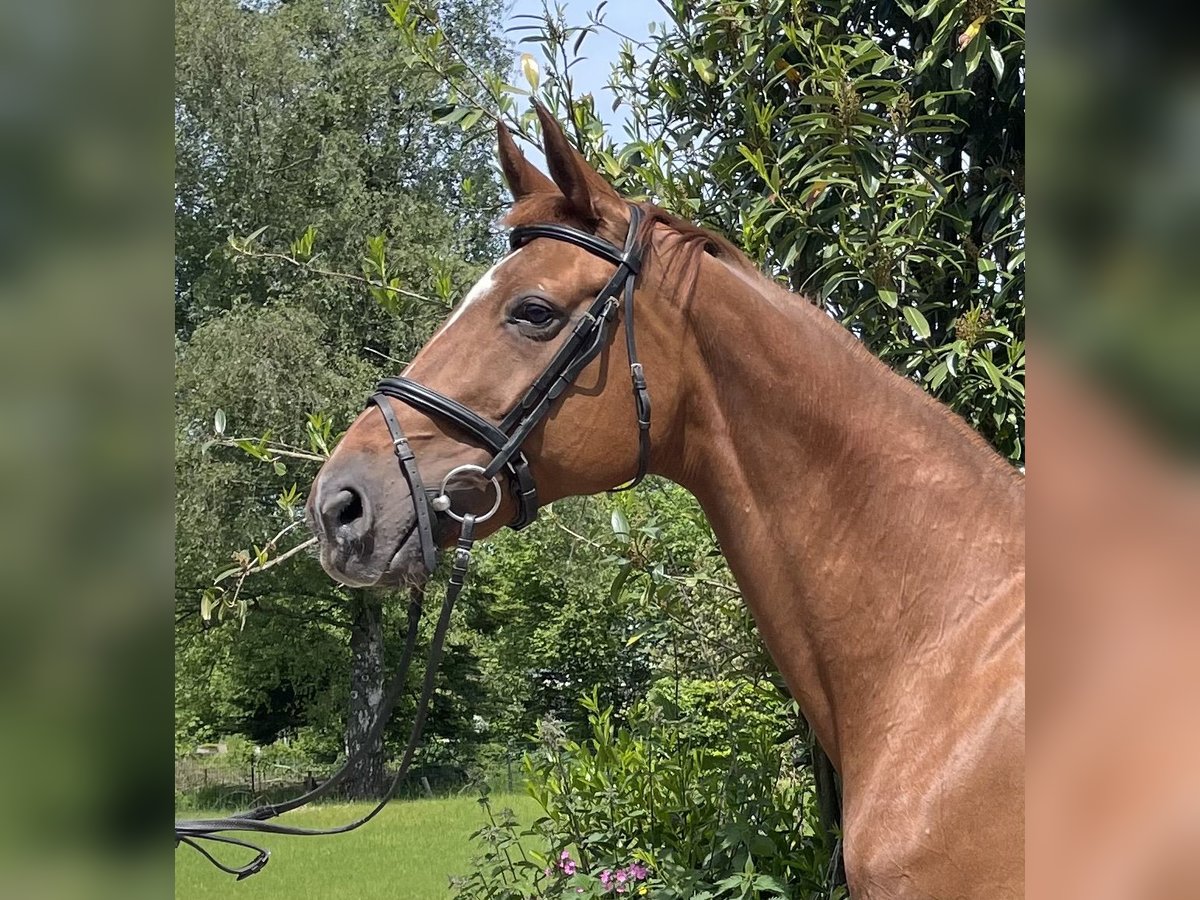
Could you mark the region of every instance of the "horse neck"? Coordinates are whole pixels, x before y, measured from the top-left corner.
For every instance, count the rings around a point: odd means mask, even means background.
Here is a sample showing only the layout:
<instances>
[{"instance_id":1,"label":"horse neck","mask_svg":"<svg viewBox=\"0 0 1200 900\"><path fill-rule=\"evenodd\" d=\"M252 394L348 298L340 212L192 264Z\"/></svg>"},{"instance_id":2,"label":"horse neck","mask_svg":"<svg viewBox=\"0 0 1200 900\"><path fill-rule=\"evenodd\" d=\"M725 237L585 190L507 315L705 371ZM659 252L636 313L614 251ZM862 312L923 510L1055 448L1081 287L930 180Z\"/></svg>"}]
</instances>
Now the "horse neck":
<instances>
[{"instance_id":1,"label":"horse neck","mask_svg":"<svg viewBox=\"0 0 1200 900\"><path fill-rule=\"evenodd\" d=\"M1003 586L1023 559L1023 497L1016 474L955 416L865 352L847 332L804 300L708 257L687 310L691 330L684 377L689 393L676 434L678 463L666 474L695 493L711 523L766 644L823 745L837 765L847 745L870 750L898 693L913 690L905 671L931 647L970 637L965 622Z\"/></svg>"}]
</instances>

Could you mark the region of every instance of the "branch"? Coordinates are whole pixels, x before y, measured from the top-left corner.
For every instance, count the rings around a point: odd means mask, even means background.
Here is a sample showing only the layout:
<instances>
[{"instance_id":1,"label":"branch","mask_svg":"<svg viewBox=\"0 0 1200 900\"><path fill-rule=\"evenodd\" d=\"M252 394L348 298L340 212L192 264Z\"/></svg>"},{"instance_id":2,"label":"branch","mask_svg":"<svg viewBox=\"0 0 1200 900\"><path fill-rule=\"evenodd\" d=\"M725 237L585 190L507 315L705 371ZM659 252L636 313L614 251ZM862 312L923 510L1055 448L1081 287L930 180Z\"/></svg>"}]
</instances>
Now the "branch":
<instances>
[{"instance_id":1,"label":"branch","mask_svg":"<svg viewBox=\"0 0 1200 900\"><path fill-rule=\"evenodd\" d=\"M406 361L394 358L380 351L365 345L363 348L364 351L378 356L386 361L405 368L412 363L410 361Z\"/></svg>"},{"instance_id":2,"label":"branch","mask_svg":"<svg viewBox=\"0 0 1200 900\"><path fill-rule=\"evenodd\" d=\"M665 0L655 0L658 4L667 14L677 27L682 27L682 22L677 17L674 11Z\"/></svg>"},{"instance_id":3,"label":"branch","mask_svg":"<svg viewBox=\"0 0 1200 900\"><path fill-rule=\"evenodd\" d=\"M433 70L461 99L481 113L495 124L505 124L512 131L540 150L542 145L525 133L518 119L506 116L503 117L482 104L476 97L462 87L446 69L440 65L436 58L425 52L425 47L412 47L421 57L423 62ZM468 72L486 96L496 101L499 108L499 99L482 78L476 68L467 61L458 50L453 40L449 40L442 42L457 63ZM436 29L440 29L438 22L431 17L425 9L418 9L417 13L428 24Z\"/></svg>"},{"instance_id":4,"label":"branch","mask_svg":"<svg viewBox=\"0 0 1200 900\"><path fill-rule=\"evenodd\" d=\"M214 440L214 444L245 450L238 442L253 444L257 447L261 442L263 451L275 455L323 463L328 457L305 451L290 445L267 442L263 443L254 438L221 437Z\"/></svg>"},{"instance_id":5,"label":"branch","mask_svg":"<svg viewBox=\"0 0 1200 900\"><path fill-rule=\"evenodd\" d=\"M569 528L561 522L556 515L552 515L551 519L560 530L579 541L591 547L598 549L606 549L600 544L576 532Z\"/></svg>"},{"instance_id":6,"label":"branch","mask_svg":"<svg viewBox=\"0 0 1200 900\"><path fill-rule=\"evenodd\" d=\"M740 589L711 579L704 578L697 576L685 576L675 575L664 572L663 575L669 579L681 582L691 581L691 582L713 588L722 589L738 597L742 596Z\"/></svg>"},{"instance_id":7,"label":"branch","mask_svg":"<svg viewBox=\"0 0 1200 900\"><path fill-rule=\"evenodd\" d=\"M285 561L300 552L312 546L318 542L318 538L314 536L305 541L282 554L258 566L252 566L245 571L243 578L251 574L255 574L263 572Z\"/></svg>"},{"instance_id":8,"label":"branch","mask_svg":"<svg viewBox=\"0 0 1200 900\"><path fill-rule=\"evenodd\" d=\"M510 115L499 115L483 104L440 64L436 57L427 52L427 48L417 39L409 42L409 46L434 73L468 106L477 110L497 125L504 125L519 138L541 150L542 145L522 129L520 120ZM468 72L485 96L490 97L498 109L500 105L498 96L479 74L478 68L463 58L454 41L446 40L442 44L458 64ZM415 11L429 25L440 30L440 26L423 7Z\"/></svg>"},{"instance_id":9,"label":"branch","mask_svg":"<svg viewBox=\"0 0 1200 900\"><path fill-rule=\"evenodd\" d=\"M369 278L351 273L325 269L297 259L287 254L267 251L256 251L236 243L230 243L236 253L251 258L278 260L313 274L351 281L399 295L437 307L444 311L450 308L449 303L401 288L382 283Z\"/></svg>"},{"instance_id":10,"label":"branch","mask_svg":"<svg viewBox=\"0 0 1200 900\"><path fill-rule=\"evenodd\" d=\"M293 529L304 523L298 519L287 526L275 536L253 557L241 551L235 554L237 566L218 575L214 582L214 587L205 592L205 597L201 612L203 620L208 621L211 616L211 609L208 604L215 600L223 606L232 610L240 608L243 628L245 623L246 601L238 601L245 582L250 575L262 573L287 560L317 543L318 539L314 536L273 558L266 558L275 548L279 540ZM225 589L218 586L220 581L235 574L238 576L231 596L216 598L216 592L225 593Z\"/></svg>"}]
</instances>

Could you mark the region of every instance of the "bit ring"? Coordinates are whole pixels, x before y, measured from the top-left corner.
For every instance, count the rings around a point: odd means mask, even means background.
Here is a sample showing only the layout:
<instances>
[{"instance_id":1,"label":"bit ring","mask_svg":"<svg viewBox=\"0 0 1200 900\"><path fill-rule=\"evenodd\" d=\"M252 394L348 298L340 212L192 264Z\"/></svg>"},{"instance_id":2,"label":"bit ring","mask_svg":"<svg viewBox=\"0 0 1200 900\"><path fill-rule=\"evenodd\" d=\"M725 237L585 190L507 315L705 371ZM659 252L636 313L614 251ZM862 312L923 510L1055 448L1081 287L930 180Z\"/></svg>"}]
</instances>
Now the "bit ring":
<instances>
[{"instance_id":1,"label":"bit ring","mask_svg":"<svg viewBox=\"0 0 1200 900\"><path fill-rule=\"evenodd\" d=\"M443 512L452 519L461 524L465 518L454 512L451 507L450 498L446 491L449 482L456 474L466 471L483 475L486 470L481 466L473 464L463 464L452 469L446 474L441 483L438 496L433 499L432 504L435 510ZM495 492L495 500L489 511L474 518L477 523L485 522L496 514L502 502L503 496L501 488L497 478L493 476L490 480Z\"/></svg>"}]
</instances>

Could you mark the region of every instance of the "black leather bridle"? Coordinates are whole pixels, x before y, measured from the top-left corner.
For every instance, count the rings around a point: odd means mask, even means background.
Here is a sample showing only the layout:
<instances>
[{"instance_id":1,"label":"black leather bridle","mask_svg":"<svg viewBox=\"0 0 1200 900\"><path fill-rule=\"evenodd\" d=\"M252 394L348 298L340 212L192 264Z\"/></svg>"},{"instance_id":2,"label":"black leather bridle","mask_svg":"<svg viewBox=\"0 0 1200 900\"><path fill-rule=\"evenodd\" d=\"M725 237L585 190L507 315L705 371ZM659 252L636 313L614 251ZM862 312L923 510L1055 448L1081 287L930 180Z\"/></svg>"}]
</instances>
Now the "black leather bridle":
<instances>
[{"instance_id":1,"label":"black leather bridle","mask_svg":"<svg viewBox=\"0 0 1200 900\"><path fill-rule=\"evenodd\" d=\"M408 442L386 398L396 399L431 416L446 419L486 447L493 455L487 466L461 466L449 473L438 496L430 503L434 511L447 512L446 481L461 470L473 470L486 480L495 480L503 470L507 475L518 512L510 527L519 530L535 520L539 507L536 484L521 445L548 414L553 403L607 344L623 295L626 343L629 359L639 435L638 466L632 481L617 490L625 490L637 485L645 476L648 463L651 405L642 367L638 360L633 322L633 302L636 277L641 269L642 249L637 240L643 211L631 204L629 228L622 248L590 233L564 225L546 224L516 227L510 235L510 249L517 250L538 237L568 242L615 264L617 268L547 366L499 423L491 422L454 399L403 376L383 379L368 402L378 407L389 430L417 509L417 526L426 566L431 569L436 547L430 512L418 499L426 496ZM496 482L496 500L501 496Z\"/></svg>"},{"instance_id":2,"label":"black leather bridle","mask_svg":"<svg viewBox=\"0 0 1200 900\"><path fill-rule=\"evenodd\" d=\"M409 606L406 640L398 670L387 691L378 716L361 748L330 779L311 791L284 803L266 805L222 819L175 821L176 844L190 845L216 866L241 880L261 870L269 859L269 852L245 840L229 837L225 832L254 832L307 836L337 834L354 830L374 818L392 798L407 773L420 740L453 607L465 583L476 524L493 516L502 502L498 473L506 472L518 511L510 527L520 530L535 519L539 508L536 484L521 445L549 413L553 403L606 346L623 297L625 332L639 435L638 465L632 480L613 491L632 489L645 477L649 460L650 398L636 348L633 311L635 280L642 266L642 246L638 243L643 211L630 204L630 222L623 248L581 230L553 223L514 228L509 239L512 251L543 237L572 244L615 264L616 270L543 371L500 423L493 423L457 401L404 376L382 379L367 402L378 408L391 435L395 452L414 504L417 532L426 571L433 572L438 554L433 522L439 513L458 521L460 530L445 598L431 645L422 692L399 769L383 798L367 814L345 825L327 829L306 829L267 821L328 795L364 757L379 739L407 678L422 609L422 593L415 589ZM421 478L415 457L388 399L397 399L428 415L447 419L494 454L486 466L462 465L446 474L436 497L431 498ZM454 475L469 470L492 482L496 500L488 513L456 515L446 490ZM204 840L254 850L256 855L246 866L231 866L220 861L201 844Z\"/></svg>"}]
</instances>

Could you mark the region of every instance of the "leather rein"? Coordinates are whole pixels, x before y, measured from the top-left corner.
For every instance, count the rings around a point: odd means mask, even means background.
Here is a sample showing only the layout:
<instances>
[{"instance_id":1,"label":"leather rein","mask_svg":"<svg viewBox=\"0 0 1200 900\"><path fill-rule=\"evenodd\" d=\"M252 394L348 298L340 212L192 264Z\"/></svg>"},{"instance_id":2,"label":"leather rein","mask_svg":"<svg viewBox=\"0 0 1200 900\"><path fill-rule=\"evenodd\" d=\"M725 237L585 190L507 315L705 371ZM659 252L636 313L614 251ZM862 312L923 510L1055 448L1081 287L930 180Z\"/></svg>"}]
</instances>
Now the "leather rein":
<instances>
[{"instance_id":1,"label":"leather rein","mask_svg":"<svg viewBox=\"0 0 1200 900\"><path fill-rule=\"evenodd\" d=\"M419 621L423 610L423 591L415 588L410 599L406 638L401 659L376 719L359 750L323 784L284 803L262 805L224 818L175 821L176 845L191 846L217 867L241 880L260 871L270 859L270 852L246 840L228 836L227 831L306 836L333 835L355 830L375 817L394 796L411 766L428 712L453 607L464 586L477 524L494 516L502 501L499 473L505 472L518 512L509 527L518 530L532 523L539 509L536 483L521 447L528 436L548 415L552 404L606 346L623 297L625 333L639 436L638 467L632 480L613 491L630 490L644 479L649 461L650 398L636 348L633 312L635 281L640 271L644 251L637 239L643 211L630 204L630 222L624 245L620 247L587 232L555 223L516 227L510 234L510 248L514 251L540 237L570 243L615 264L616 270L548 364L517 403L498 423L493 423L457 401L402 375L381 380L367 402L380 410L412 498L424 566L431 574L436 566L438 550L433 526L438 513L459 523L459 533L444 601L431 643L422 690L400 766L383 797L367 814L345 825L324 829L304 828L268 821L330 794L366 756L379 740L404 685L414 652ZM449 420L493 454L487 466L463 465L449 471L432 499L420 476L415 457L388 398L398 400L426 414ZM470 471L492 482L496 499L490 510L482 515L454 513L446 488L457 473ZM250 863L238 866L221 862L201 842L231 845L255 852Z\"/></svg>"}]
</instances>

